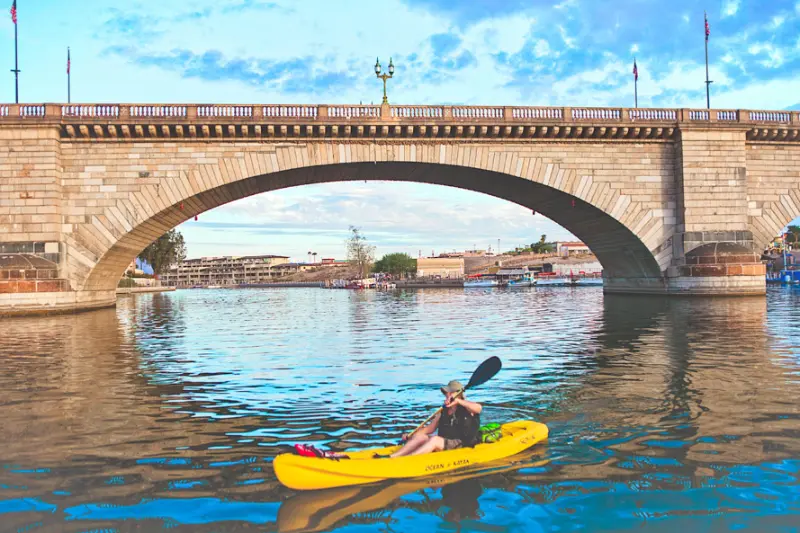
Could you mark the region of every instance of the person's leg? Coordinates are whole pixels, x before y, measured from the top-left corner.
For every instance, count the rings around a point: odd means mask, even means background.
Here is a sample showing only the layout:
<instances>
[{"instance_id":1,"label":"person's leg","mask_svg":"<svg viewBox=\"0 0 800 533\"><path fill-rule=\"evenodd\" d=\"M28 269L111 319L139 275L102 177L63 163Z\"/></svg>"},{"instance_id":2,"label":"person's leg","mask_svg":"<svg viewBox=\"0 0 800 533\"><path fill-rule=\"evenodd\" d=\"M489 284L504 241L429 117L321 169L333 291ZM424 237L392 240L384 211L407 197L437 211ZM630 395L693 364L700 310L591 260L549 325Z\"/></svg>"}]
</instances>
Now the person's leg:
<instances>
[{"instance_id":1,"label":"person's leg","mask_svg":"<svg viewBox=\"0 0 800 533\"><path fill-rule=\"evenodd\" d=\"M441 451L444 450L445 442L443 438L438 436L433 436L428 439L429 440L410 454L413 455L418 455Z\"/></svg>"},{"instance_id":2,"label":"person's leg","mask_svg":"<svg viewBox=\"0 0 800 533\"><path fill-rule=\"evenodd\" d=\"M400 457L405 456L410 454L424 444L429 440L429 436L423 433L416 433L405 443L401 449L397 451L390 455L390 457Z\"/></svg>"}]
</instances>

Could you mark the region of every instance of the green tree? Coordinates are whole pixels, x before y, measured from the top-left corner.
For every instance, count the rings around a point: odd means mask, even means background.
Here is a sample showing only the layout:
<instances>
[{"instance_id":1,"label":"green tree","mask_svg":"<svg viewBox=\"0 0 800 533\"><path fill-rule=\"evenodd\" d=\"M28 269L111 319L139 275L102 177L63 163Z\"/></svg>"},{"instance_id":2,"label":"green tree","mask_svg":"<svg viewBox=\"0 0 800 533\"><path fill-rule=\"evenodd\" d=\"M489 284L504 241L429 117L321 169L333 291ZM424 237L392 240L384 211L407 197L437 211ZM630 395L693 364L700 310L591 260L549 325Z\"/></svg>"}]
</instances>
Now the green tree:
<instances>
[{"instance_id":1,"label":"green tree","mask_svg":"<svg viewBox=\"0 0 800 533\"><path fill-rule=\"evenodd\" d=\"M796 248L800 242L800 226L794 225L789 225L787 229L787 244L790 244L792 248Z\"/></svg>"},{"instance_id":2,"label":"green tree","mask_svg":"<svg viewBox=\"0 0 800 533\"><path fill-rule=\"evenodd\" d=\"M549 246L546 240L546 235L542 234L538 242L531 244L530 248L533 253L543 253L548 250Z\"/></svg>"},{"instance_id":3,"label":"green tree","mask_svg":"<svg viewBox=\"0 0 800 533\"><path fill-rule=\"evenodd\" d=\"M367 277L374 261L375 251L375 247L367 243L366 237L362 234L358 228L350 225L350 237L345 241L347 250L347 258L349 262L357 268L359 275L362 279Z\"/></svg>"},{"instance_id":4,"label":"green tree","mask_svg":"<svg viewBox=\"0 0 800 533\"><path fill-rule=\"evenodd\" d=\"M173 229L163 235L152 243L139 254L138 258L150 264L156 276L160 275L172 265L184 260L186 257L186 249L183 236L177 230Z\"/></svg>"},{"instance_id":5,"label":"green tree","mask_svg":"<svg viewBox=\"0 0 800 533\"><path fill-rule=\"evenodd\" d=\"M396 276L415 273L417 269L417 260L406 253L393 253L385 255L375 263L372 271L386 273Z\"/></svg>"}]
</instances>

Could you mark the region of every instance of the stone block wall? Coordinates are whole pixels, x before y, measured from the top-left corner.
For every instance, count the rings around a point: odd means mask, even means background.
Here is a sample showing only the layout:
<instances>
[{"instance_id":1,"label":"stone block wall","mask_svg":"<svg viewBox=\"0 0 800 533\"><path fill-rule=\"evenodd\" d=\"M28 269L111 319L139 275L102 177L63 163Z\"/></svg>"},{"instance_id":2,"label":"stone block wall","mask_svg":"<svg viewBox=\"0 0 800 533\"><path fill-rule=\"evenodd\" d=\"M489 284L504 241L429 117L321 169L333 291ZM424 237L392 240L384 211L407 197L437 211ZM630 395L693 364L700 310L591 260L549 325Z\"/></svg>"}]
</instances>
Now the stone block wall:
<instances>
[{"instance_id":1,"label":"stone block wall","mask_svg":"<svg viewBox=\"0 0 800 533\"><path fill-rule=\"evenodd\" d=\"M60 128L52 126L12 127L0 128L0 243L39 242L61 242L61 153Z\"/></svg>"},{"instance_id":2,"label":"stone block wall","mask_svg":"<svg viewBox=\"0 0 800 533\"><path fill-rule=\"evenodd\" d=\"M683 210L681 223L685 232L744 231L748 231L746 134L744 130L687 128L681 129L680 136L682 164Z\"/></svg>"},{"instance_id":3,"label":"stone block wall","mask_svg":"<svg viewBox=\"0 0 800 533\"><path fill-rule=\"evenodd\" d=\"M749 228L754 236L756 248L763 249L791 221L800 216L800 146L796 143L778 143L752 142L747 144L747 189Z\"/></svg>"}]
</instances>

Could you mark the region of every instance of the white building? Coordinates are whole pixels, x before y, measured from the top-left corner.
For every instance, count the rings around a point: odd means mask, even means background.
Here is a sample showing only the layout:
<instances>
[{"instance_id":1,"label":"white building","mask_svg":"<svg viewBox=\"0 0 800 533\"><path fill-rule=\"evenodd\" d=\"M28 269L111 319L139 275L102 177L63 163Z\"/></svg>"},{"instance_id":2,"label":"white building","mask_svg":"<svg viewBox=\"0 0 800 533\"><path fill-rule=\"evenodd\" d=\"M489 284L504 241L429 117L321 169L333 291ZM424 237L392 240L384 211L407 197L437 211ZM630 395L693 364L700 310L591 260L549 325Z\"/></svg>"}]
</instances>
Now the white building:
<instances>
[{"instance_id":1,"label":"white building","mask_svg":"<svg viewBox=\"0 0 800 533\"><path fill-rule=\"evenodd\" d=\"M555 242L557 256L565 257L581 254L588 254L592 252L587 245L579 241L568 241L564 242Z\"/></svg>"}]
</instances>

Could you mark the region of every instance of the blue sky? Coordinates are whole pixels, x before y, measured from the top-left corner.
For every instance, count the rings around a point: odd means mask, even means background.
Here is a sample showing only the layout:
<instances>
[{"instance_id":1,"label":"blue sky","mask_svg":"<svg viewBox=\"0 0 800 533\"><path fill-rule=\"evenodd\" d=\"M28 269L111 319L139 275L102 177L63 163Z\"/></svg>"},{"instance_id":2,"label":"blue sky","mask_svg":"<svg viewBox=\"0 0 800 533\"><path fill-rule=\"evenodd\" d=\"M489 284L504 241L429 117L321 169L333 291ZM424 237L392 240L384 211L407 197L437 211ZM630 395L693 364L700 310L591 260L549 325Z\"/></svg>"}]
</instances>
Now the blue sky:
<instances>
[{"instance_id":1,"label":"blue sky","mask_svg":"<svg viewBox=\"0 0 800 533\"><path fill-rule=\"evenodd\" d=\"M673 0L380 0L286 0L100 1L18 0L22 101L49 102L66 100L66 46L72 49L72 101L97 102L330 103L380 102L382 86L371 71L376 56L395 59L396 78L388 83L391 102L419 104L584 105L632 106L632 62L635 54L639 69L639 105L669 107L704 107L703 8L709 13L712 104L715 108L800 109L800 0ZM325 256L341 257L348 224L360 225L381 253L401 250L414 254L495 245L499 237L503 248L537 240L542 233L562 239L570 235L554 223L521 207L475 193L422 185L421 184L328 184L268 193L223 206L181 226L192 256L251 253L282 253L302 260L309 249ZM8 16L0 26L0 55L7 71L13 67L13 26ZM13 76L9 72L0 89L1 101L13 101Z\"/></svg>"}]
</instances>

